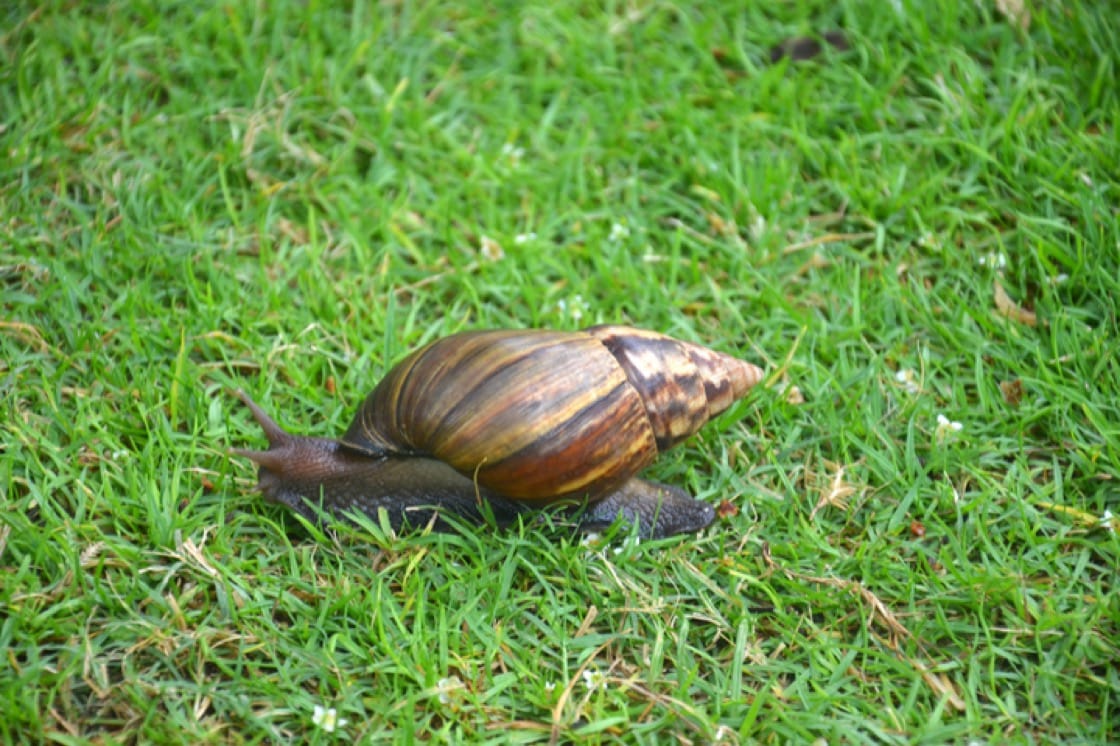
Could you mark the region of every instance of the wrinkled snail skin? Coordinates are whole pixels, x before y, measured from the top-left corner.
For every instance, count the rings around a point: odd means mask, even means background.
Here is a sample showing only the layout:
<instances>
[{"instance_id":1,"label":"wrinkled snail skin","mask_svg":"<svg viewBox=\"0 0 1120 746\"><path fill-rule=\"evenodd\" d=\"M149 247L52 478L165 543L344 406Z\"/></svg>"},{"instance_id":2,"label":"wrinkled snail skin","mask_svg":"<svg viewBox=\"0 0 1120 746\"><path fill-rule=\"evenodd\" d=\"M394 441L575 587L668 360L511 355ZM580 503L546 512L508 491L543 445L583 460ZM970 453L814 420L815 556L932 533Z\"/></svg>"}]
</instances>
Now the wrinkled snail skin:
<instances>
[{"instance_id":1,"label":"wrinkled snail skin","mask_svg":"<svg viewBox=\"0 0 1120 746\"><path fill-rule=\"evenodd\" d=\"M364 512L376 521L383 510L391 527L443 525L442 517L450 514L471 523L492 515L498 524L510 523L523 511L555 503L585 505L578 517L583 528L600 528L620 517L637 525L642 536L657 537L700 530L714 519L714 509L679 489L635 477L660 453L687 438L758 383L764 374L756 366L697 345L628 326L600 326L577 332L522 330L467 332L440 339L404 358L370 393L340 441L287 434L244 394L238 393L268 437L268 451L234 451L260 465L259 489L267 499L284 504L317 521L321 509L329 513Z\"/></svg>"}]
</instances>

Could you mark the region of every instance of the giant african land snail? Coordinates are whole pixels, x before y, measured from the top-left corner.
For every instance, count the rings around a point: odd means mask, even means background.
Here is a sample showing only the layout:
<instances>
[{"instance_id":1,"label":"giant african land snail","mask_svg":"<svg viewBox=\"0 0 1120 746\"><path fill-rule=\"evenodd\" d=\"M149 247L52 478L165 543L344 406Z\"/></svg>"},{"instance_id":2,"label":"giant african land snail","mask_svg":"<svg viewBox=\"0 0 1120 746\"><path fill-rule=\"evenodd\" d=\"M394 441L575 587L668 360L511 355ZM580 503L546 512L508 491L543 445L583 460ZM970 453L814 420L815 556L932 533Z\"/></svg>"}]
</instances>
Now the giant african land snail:
<instances>
[{"instance_id":1,"label":"giant african land snail","mask_svg":"<svg viewBox=\"0 0 1120 746\"><path fill-rule=\"evenodd\" d=\"M331 513L362 511L376 520L383 509L391 526L422 525L447 513L475 522L488 512L503 523L524 510L566 501L583 506L582 526L602 526L620 516L637 524L641 535L658 537L699 530L714 519L713 507L676 488L636 477L660 453L686 439L760 381L764 373L754 365L695 344L626 326L599 326L576 332L534 330L465 332L437 340L407 357L389 372L362 404L347 432L338 441L287 434L244 394L240 394L270 441L268 451L235 450L259 464L259 489L270 500L282 503L315 520L319 507Z\"/></svg>"}]
</instances>

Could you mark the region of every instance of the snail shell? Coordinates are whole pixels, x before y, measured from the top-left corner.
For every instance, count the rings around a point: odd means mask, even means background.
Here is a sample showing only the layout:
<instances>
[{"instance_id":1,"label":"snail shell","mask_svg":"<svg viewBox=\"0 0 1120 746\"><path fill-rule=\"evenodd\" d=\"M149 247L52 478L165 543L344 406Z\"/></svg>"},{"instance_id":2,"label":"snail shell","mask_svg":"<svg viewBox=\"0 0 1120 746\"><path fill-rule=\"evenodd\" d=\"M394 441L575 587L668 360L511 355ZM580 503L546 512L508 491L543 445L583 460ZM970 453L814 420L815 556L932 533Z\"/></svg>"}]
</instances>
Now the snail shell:
<instances>
[{"instance_id":1,"label":"snail shell","mask_svg":"<svg viewBox=\"0 0 1120 746\"><path fill-rule=\"evenodd\" d=\"M372 390L339 442L288 435L244 396L270 440L269 452L238 451L261 464L261 489L267 496L301 510L318 497L327 510L356 509L369 513L388 508L393 527L442 510L473 518L481 496L501 517L560 501L587 501L590 508L583 522L608 523L619 514L640 524L639 530L649 537L700 529L713 518L712 508L677 489L635 478L663 451L688 438L762 379L759 367L704 347L651 332L623 326L597 326L582 331L506 330L467 332L440 339L406 357ZM426 500L428 513L416 512Z\"/></svg>"}]
</instances>

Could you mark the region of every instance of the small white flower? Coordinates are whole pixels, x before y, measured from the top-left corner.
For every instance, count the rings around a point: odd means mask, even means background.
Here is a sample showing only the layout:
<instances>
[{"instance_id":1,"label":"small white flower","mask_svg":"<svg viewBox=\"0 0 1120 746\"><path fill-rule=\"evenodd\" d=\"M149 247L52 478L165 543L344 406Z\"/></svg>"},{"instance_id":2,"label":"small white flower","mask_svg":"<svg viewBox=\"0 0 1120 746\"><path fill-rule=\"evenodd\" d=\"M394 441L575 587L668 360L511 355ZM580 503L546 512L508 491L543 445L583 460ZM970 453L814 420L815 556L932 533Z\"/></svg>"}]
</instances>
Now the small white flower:
<instances>
[{"instance_id":1,"label":"small white flower","mask_svg":"<svg viewBox=\"0 0 1120 746\"><path fill-rule=\"evenodd\" d=\"M615 222L612 225L609 236L609 240L613 242L617 242L629 236L630 234L629 228L624 224Z\"/></svg>"},{"instance_id":2,"label":"small white flower","mask_svg":"<svg viewBox=\"0 0 1120 746\"><path fill-rule=\"evenodd\" d=\"M456 676L453 675L448 677L440 679L437 683L439 701L445 705L451 705L462 696L463 682Z\"/></svg>"},{"instance_id":3,"label":"small white flower","mask_svg":"<svg viewBox=\"0 0 1120 746\"><path fill-rule=\"evenodd\" d=\"M326 708L320 705L315 705L312 720L313 724L327 732L332 733L338 728L345 727L348 723L347 719L338 717L335 707Z\"/></svg>"},{"instance_id":4,"label":"small white flower","mask_svg":"<svg viewBox=\"0 0 1120 746\"><path fill-rule=\"evenodd\" d=\"M978 259L978 263L982 266L991 266L997 269L1004 269L1007 264L1007 256L1002 252L992 252L982 256Z\"/></svg>"},{"instance_id":5,"label":"small white flower","mask_svg":"<svg viewBox=\"0 0 1120 746\"><path fill-rule=\"evenodd\" d=\"M580 294L576 294L572 299L571 309L570 312L573 319L578 321L582 318L585 305L583 298Z\"/></svg>"},{"instance_id":6,"label":"small white flower","mask_svg":"<svg viewBox=\"0 0 1120 746\"><path fill-rule=\"evenodd\" d=\"M937 418L937 426L935 436L938 443L943 442L954 434L962 431L963 425L959 422L949 420L944 414L939 414Z\"/></svg>"},{"instance_id":7,"label":"small white flower","mask_svg":"<svg viewBox=\"0 0 1120 746\"><path fill-rule=\"evenodd\" d=\"M517 245L522 245L536 240L538 235L534 232L527 232L529 233L517 234L514 238L514 243Z\"/></svg>"},{"instance_id":8,"label":"small white flower","mask_svg":"<svg viewBox=\"0 0 1120 746\"><path fill-rule=\"evenodd\" d=\"M917 381L917 377L914 371L910 369L901 369L896 372L895 379L898 383L902 384L904 390L909 394L913 395L920 392L920 387Z\"/></svg>"},{"instance_id":9,"label":"small white flower","mask_svg":"<svg viewBox=\"0 0 1120 746\"><path fill-rule=\"evenodd\" d=\"M576 294L570 300L566 299L562 299L558 300L556 306L561 315L569 315L573 320L578 321L583 317L584 310L587 306L580 294Z\"/></svg>"},{"instance_id":10,"label":"small white flower","mask_svg":"<svg viewBox=\"0 0 1120 746\"><path fill-rule=\"evenodd\" d=\"M551 681L545 682L544 686L546 692L551 693L556 689L556 683Z\"/></svg>"},{"instance_id":11,"label":"small white flower","mask_svg":"<svg viewBox=\"0 0 1120 746\"><path fill-rule=\"evenodd\" d=\"M587 690L592 691L605 688L607 684L606 676L597 670L585 669L582 674Z\"/></svg>"},{"instance_id":12,"label":"small white flower","mask_svg":"<svg viewBox=\"0 0 1120 746\"><path fill-rule=\"evenodd\" d=\"M524 155L524 149L516 146L511 143L504 143L501 149L501 155L513 166L519 165L521 160Z\"/></svg>"},{"instance_id":13,"label":"small white flower","mask_svg":"<svg viewBox=\"0 0 1120 746\"><path fill-rule=\"evenodd\" d=\"M760 241L766 232L768 225L766 218L757 213L753 215L750 224L749 229L752 240L756 241Z\"/></svg>"},{"instance_id":14,"label":"small white flower","mask_svg":"<svg viewBox=\"0 0 1120 746\"><path fill-rule=\"evenodd\" d=\"M919 245L925 248L939 251L943 248L937 235L931 232L926 232L921 235L918 240Z\"/></svg>"},{"instance_id":15,"label":"small white flower","mask_svg":"<svg viewBox=\"0 0 1120 746\"><path fill-rule=\"evenodd\" d=\"M129 456L129 451L125 450L116 450L111 454L111 458L116 461L123 460Z\"/></svg>"},{"instance_id":16,"label":"small white flower","mask_svg":"<svg viewBox=\"0 0 1120 746\"><path fill-rule=\"evenodd\" d=\"M1102 525L1108 532L1115 532L1114 517L1111 511L1106 509L1100 520Z\"/></svg>"},{"instance_id":17,"label":"small white flower","mask_svg":"<svg viewBox=\"0 0 1120 746\"><path fill-rule=\"evenodd\" d=\"M580 542L581 546L587 548L592 548L600 541L601 535L597 532L591 531L586 533L585 533Z\"/></svg>"},{"instance_id":18,"label":"small white flower","mask_svg":"<svg viewBox=\"0 0 1120 746\"><path fill-rule=\"evenodd\" d=\"M640 544L640 539L637 535L628 537L621 546L616 547L612 550L614 555L619 555L625 551L631 550Z\"/></svg>"},{"instance_id":19,"label":"small white flower","mask_svg":"<svg viewBox=\"0 0 1120 746\"><path fill-rule=\"evenodd\" d=\"M1065 273L1061 273L1057 275L1050 277L1049 280L1050 284L1054 286L1062 284L1069 280L1069 275Z\"/></svg>"}]
</instances>

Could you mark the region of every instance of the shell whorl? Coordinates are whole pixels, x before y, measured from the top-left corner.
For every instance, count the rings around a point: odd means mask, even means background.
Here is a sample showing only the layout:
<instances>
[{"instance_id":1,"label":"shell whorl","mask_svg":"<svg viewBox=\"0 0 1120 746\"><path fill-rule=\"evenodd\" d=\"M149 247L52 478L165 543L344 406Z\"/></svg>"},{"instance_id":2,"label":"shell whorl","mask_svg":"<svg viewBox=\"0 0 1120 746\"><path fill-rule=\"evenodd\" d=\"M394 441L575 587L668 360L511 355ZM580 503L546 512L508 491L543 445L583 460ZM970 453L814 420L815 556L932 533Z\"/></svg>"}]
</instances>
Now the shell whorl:
<instances>
[{"instance_id":1,"label":"shell whorl","mask_svg":"<svg viewBox=\"0 0 1120 746\"><path fill-rule=\"evenodd\" d=\"M660 453L664 452L696 433L705 424L741 398L764 377L764 372L757 366L705 347L649 331L619 325L605 325L588 328L587 332L601 341L624 369L630 382L642 395Z\"/></svg>"},{"instance_id":2,"label":"shell whorl","mask_svg":"<svg viewBox=\"0 0 1120 746\"><path fill-rule=\"evenodd\" d=\"M364 402L342 441L342 446L373 455L391 453L433 456L503 496L542 503L584 495L592 500L613 490L650 464L658 454L687 438L757 383L764 375L758 367L708 349L659 334L623 326L599 326L580 332L505 330L460 333L436 341L408 356L385 377Z\"/></svg>"}]
</instances>

